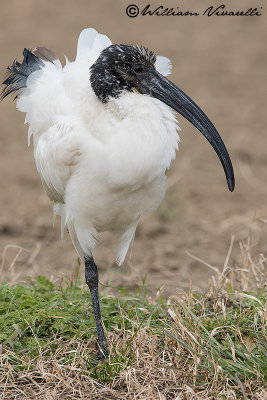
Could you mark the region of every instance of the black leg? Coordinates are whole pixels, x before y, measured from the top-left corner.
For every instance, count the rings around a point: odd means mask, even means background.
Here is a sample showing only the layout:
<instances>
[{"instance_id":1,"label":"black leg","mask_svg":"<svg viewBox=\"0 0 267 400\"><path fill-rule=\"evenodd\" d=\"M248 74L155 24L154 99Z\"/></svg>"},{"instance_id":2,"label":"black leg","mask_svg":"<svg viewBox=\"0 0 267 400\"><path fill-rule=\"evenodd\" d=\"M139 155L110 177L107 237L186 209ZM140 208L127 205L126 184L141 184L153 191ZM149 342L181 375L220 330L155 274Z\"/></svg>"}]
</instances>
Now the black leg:
<instances>
[{"instance_id":1,"label":"black leg","mask_svg":"<svg viewBox=\"0 0 267 400\"><path fill-rule=\"evenodd\" d=\"M92 256L85 259L85 276L86 282L90 290L91 296L96 325L99 345L102 357L106 358L108 355L107 345L107 341L104 332L99 302L98 285L98 271L97 266L94 261Z\"/></svg>"}]
</instances>

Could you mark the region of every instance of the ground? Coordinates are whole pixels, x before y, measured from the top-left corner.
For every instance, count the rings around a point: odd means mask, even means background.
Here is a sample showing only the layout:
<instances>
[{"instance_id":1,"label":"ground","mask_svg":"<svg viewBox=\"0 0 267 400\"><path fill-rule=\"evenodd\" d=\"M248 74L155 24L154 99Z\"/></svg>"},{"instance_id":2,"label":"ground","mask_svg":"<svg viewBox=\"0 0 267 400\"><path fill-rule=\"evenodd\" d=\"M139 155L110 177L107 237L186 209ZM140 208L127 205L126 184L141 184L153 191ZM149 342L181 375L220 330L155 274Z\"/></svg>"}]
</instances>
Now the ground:
<instances>
[{"instance_id":1,"label":"ground","mask_svg":"<svg viewBox=\"0 0 267 400\"><path fill-rule=\"evenodd\" d=\"M6 66L15 58L19 60L24 47L33 48L37 45L43 45L54 51L63 62L65 53L71 61L75 55L77 38L83 28L92 27L108 35L114 43L136 44L143 45L172 60L173 72L170 78L198 103L214 123L224 140L233 162L236 178L236 188L233 194L228 191L221 166L213 150L196 129L179 115L179 124L182 129L180 149L170 171L166 196L159 210L151 216L144 217L139 225L131 255L120 269L113 266L115 235L111 233L104 234L102 243L95 254L102 282L132 288L145 277L151 292L164 285L167 294L174 293L177 288L188 288L191 279L193 288L206 289L212 270L191 256L197 257L212 265L222 267L233 235L235 242L232 254L232 264L236 263L239 252L237 243L251 233L256 253L267 253L267 225L263 220L267 219L266 150L267 146L266 125L266 68L267 58L263 42L267 28L265 12L261 17L174 17L140 16L132 19L126 16L125 9L129 2L118 0L110 5L109 1L92 2L83 0L74 3L69 0L58 0L52 3L29 0L10 0L1 7L0 24L0 72L3 81ZM27 128L24 124L24 115L15 110L15 103L7 98L0 106L0 176L1 182L0 205L0 252L2 256L3 276L9 280L24 280L28 277L40 274L59 276L72 274L77 266L77 257L67 233L64 242L60 242L60 225L58 220L52 227L52 206L43 191L34 163L32 147L27 148ZM179 3L180 9L203 10L212 4L205 0ZM226 5L230 8L245 10L253 5L260 7L259 1L237 0ZM177 6L176 2L168 2L165 6ZM138 1L140 8L147 3Z\"/></svg>"}]
</instances>

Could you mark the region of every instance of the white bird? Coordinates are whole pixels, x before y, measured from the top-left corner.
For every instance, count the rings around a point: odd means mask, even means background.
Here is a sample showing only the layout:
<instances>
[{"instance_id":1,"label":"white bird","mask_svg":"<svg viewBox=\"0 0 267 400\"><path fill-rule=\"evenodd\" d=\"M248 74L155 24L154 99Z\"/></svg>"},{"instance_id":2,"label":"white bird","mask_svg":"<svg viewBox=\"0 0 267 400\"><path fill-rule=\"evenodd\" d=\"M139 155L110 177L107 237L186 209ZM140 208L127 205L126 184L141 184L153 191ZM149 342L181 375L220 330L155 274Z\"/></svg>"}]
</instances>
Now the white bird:
<instances>
[{"instance_id":1,"label":"white bird","mask_svg":"<svg viewBox=\"0 0 267 400\"><path fill-rule=\"evenodd\" d=\"M16 61L9 68L1 98L19 90L16 107L27 115L25 121L29 124L28 143L33 138L35 162L46 194L54 204L54 213L61 216L62 234L66 225L79 256L85 260L85 277L91 293L100 350L104 358L108 353L102 322L98 294L98 271L91 254L97 243L97 233L105 231L121 231L117 254L117 264L122 264L134 235L140 216L153 211L159 206L165 194L166 172L175 156L179 140L177 123L173 109L184 116L207 138L219 157L225 172L229 189L234 190L234 175L230 158L223 142L214 126L200 108L180 89L164 77L171 72L170 59L158 56L143 47L112 44L108 37L98 33L93 29L86 29L81 32L78 42L77 56L74 62L69 62L63 67L55 55L48 49L39 47L32 51L24 49L24 58L21 64Z\"/></svg>"}]
</instances>

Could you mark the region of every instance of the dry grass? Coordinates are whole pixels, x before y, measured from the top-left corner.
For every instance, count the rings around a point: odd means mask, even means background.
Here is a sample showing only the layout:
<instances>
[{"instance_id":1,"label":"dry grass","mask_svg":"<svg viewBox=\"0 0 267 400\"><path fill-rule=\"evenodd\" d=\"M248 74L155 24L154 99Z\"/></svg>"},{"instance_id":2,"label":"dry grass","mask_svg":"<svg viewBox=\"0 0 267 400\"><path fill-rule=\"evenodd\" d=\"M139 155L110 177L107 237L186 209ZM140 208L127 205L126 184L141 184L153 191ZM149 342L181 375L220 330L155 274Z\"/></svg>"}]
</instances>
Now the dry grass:
<instances>
[{"instance_id":1,"label":"dry grass","mask_svg":"<svg viewBox=\"0 0 267 400\"><path fill-rule=\"evenodd\" d=\"M199 400L226 399L267 399L267 392L264 383L264 374L267 368L264 358L264 347L266 315L266 297L263 291L266 274L265 269L267 260L262 254L255 258L252 254L249 241L240 244L242 257L241 265L229 266L231 247L222 272L211 266L214 272L208 292L204 295L191 290L187 293L182 291L164 302L161 293L154 299L149 299L136 294L131 298L120 298L124 293L117 297L119 325L108 332L111 354L109 361L93 366L91 357L96 347L95 337L86 340L84 334L67 338L55 335L51 340L52 345L48 346L37 336L35 328L31 322L26 321L28 334L35 345L35 352L17 350L14 342L21 339L19 334L11 340L5 340L1 348L0 367L1 378L0 389L0 398L4 400L19 399L57 400L78 399L134 399L138 400L153 399ZM109 296L102 299L108 308L115 297ZM135 312L130 315L127 305L132 308L134 303ZM59 319L63 317L54 313L50 318ZM72 281L69 287L71 289L75 286ZM106 318L111 317L109 308Z\"/></svg>"}]
</instances>

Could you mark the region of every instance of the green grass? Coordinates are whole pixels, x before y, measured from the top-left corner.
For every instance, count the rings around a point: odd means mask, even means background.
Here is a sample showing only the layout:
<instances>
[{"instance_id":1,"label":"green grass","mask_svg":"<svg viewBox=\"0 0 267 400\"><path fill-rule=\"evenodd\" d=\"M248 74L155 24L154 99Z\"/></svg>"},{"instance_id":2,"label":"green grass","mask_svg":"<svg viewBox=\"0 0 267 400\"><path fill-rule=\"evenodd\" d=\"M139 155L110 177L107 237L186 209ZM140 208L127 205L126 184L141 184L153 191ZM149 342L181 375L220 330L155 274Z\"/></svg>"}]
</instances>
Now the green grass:
<instances>
[{"instance_id":1,"label":"green grass","mask_svg":"<svg viewBox=\"0 0 267 400\"><path fill-rule=\"evenodd\" d=\"M34 369L40 354L48 359L53 358L59 346L64 347L64 359L59 355L61 362L68 363L72 362L78 347L82 343L90 343L96 336L96 331L89 290L86 286L77 281L72 284L66 282L58 289L51 281L40 275L30 286L19 285L11 286L7 283L2 283L0 287L0 341L3 347L14 352L10 360L15 370ZM132 295L122 289L118 289L118 297L112 296L102 296L100 300L103 320L107 332L119 332L123 331L132 332L132 338L141 326L145 325L157 330L164 324L163 317L163 299L160 297L156 306L148 302L145 296L144 286ZM123 365L131 363L131 355L128 351L131 339L120 350L120 355L114 354L113 361L119 362L126 352L127 354L123 360ZM88 352L87 368L93 367L95 363L94 356L96 348L94 345ZM103 379L103 375L98 377L103 381L112 379L120 371L117 365L114 371L110 369L109 376ZM92 373L97 377L95 369Z\"/></svg>"},{"instance_id":2,"label":"green grass","mask_svg":"<svg viewBox=\"0 0 267 400\"><path fill-rule=\"evenodd\" d=\"M256 389L263 388L267 378L267 345L265 333L265 313L266 295L261 285L257 284L253 289L246 291L236 288L234 282L225 278L219 289L214 284L210 293L204 294L197 292L182 293L165 301L160 293L153 300L147 296L144 284L133 294L118 288L115 295L101 295L101 307L104 323L108 336L111 355L109 359L96 365L96 332L89 291L85 285L78 281L71 282L65 281L59 288L43 276L40 276L29 285L1 283L0 288L0 326L1 356L0 372L4 377L8 371L12 370L12 379L22 373L40 375L40 370L48 371L52 368L56 378L55 365L65 371L70 370L74 373L92 380L96 386L109 387L120 383L124 373L131 370L139 371L141 381L158 375L165 368L164 379L159 376L157 384L159 388L167 386L170 398L181 384L189 385L193 390L208 394L223 392L227 389L251 398ZM217 285L222 277L218 274Z\"/></svg>"}]
</instances>

